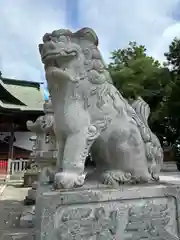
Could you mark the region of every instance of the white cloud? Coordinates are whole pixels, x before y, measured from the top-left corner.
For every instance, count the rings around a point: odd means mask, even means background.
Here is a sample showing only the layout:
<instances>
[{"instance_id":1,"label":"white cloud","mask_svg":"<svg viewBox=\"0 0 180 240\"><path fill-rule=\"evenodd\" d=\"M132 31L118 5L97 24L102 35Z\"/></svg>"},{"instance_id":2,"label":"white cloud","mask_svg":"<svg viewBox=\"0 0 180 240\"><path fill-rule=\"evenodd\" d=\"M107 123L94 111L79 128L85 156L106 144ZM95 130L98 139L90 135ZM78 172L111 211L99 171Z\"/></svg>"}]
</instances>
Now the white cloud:
<instances>
[{"instance_id":1,"label":"white cloud","mask_svg":"<svg viewBox=\"0 0 180 240\"><path fill-rule=\"evenodd\" d=\"M117 48L127 46L128 42L135 40L140 44L144 44L148 48L148 53L160 60L163 60L163 53L168 50L168 46L174 37L180 35L180 21L173 20L174 11L176 11L180 0L100 0L77 0L79 3L79 12L78 14L80 27L92 27L98 34L100 41L100 47L106 61L107 61L111 51ZM15 0L0 0L2 7L0 9L1 22L0 20L0 30L1 34L0 41L0 69L5 77L14 77L18 79L22 79L36 81L43 81L43 68L40 59L37 46L45 32L50 32L55 29L67 27L66 21L65 0Z\"/></svg>"},{"instance_id":2,"label":"white cloud","mask_svg":"<svg viewBox=\"0 0 180 240\"><path fill-rule=\"evenodd\" d=\"M163 60L163 53L168 50L168 46L174 37L180 34L180 21L178 22L173 19L173 13L176 10L180 0L128 0L124 1L120 0L93 0L89 1L83 0L85 1L79 1L79 8L81 13L79 22L95 29L99 36L100 40L100 46L104 54L106 61L109 56L109 52L117 48L123 47L127 45L129 41L136 41L140 44L143 44L147 47L148 53L161 61Z\"/></svg>"},{"instance_id":3,"label":"white cloud","mask_svg":"<svg viewBox=\"0 0 180 240\"><path fill-rule=\"evenodd\" d=\"M0 69L4 77L9 77L34 81L42 81L43 71L43 67L41 63L39 54L38 49L38 45L41 41L42 37L45 32L50 32L55 29L65 27L65 9L63 0L58 1L61 7L57 11L55 6L53 4L53 0L51 5L51 1L35 0L16 0L18 1L10 0L4 0L2 4L2 0L1 0L1 4L4 6L0 8L0 14L1 18L0 25L0 31L1 35L0 40Z\"/></svg>"}]
</instances>

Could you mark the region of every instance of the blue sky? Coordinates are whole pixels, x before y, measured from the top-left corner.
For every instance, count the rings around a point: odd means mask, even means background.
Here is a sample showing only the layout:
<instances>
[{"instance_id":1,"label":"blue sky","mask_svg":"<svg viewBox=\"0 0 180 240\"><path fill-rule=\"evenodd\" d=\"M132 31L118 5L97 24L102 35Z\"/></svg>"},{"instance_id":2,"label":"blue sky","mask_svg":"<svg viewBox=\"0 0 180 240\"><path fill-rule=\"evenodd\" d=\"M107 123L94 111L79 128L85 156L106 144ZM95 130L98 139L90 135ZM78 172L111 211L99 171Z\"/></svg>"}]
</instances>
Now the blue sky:
<instances>
[{"instance_id":1,"label":"blue sky","mask_svg":"<svg viewBox=\"0 0 180 240\"><path fill-rule=\"evenodd\" d=\"M79 16L78 18L79 8L80 0L66 0L65 7L66 5L65 11L66 9L66 20L67 24L71 26L73 28L77 28L79 24Z\"/></svg>"},{"instance_id":2,"label":"blue sky","mask_svg":"<svg viewBox=\"0 0 180 240\"><path fill-rule=\"evenodd\" d=\"M70 28L73 32L82 27L91 27L97 32L100 42L100 48L106 62L109 62L110 52L117 48L126 47L129 41L136 41L140 44L146 45L149 54L163 62L163 53L168 50L168 46L175 36L180 36L180 0L50 0L0 0L1 7L0 12L1 19L0 24L0 30L1 34L0 41L0 69L4 77L35 81L44 81L44 73L37 46L41 41L42 36L46 32L50 32L55 29L64 28Z\"/></svg>"}]
</instances>

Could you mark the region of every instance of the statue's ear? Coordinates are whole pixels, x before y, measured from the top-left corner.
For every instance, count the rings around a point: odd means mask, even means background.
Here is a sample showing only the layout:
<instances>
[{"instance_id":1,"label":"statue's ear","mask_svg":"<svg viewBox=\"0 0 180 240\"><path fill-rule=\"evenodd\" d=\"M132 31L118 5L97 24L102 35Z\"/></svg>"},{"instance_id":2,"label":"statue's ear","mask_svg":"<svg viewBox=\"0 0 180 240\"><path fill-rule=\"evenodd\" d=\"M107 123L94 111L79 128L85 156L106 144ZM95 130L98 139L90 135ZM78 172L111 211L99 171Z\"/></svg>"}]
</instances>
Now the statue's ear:
<instances>
[{"instance_id":1,"label":"statue's ear","mask_svg":"<svg viewBox=\"0 0 180 240\"><path fill-rule=\"evenodd\" d=\"M94 30L90 28L83 28L73 34L75 35L75 36L79 38L81 38L87 40L91 42L97 46L98 46L98 38Z\"/></svg>"}]
</instances>

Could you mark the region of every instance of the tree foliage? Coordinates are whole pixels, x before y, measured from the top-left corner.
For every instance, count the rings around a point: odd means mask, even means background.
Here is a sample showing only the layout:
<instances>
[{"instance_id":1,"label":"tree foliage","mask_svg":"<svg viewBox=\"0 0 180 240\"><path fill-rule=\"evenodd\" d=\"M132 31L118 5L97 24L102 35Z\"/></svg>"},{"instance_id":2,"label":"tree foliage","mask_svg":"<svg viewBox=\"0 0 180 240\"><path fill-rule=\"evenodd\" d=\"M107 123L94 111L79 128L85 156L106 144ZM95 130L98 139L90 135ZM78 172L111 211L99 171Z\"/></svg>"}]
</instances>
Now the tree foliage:
<instances>
[{"instance_id":1,"label":"tree foliage","mask_svg":"<svg viewBox=\"0 0 180 240\"><path fill-rule=\"evenodd\" d=\"M167 64L172 67L171 68L173 73L176 73L176 77L179 72L180 74L180 38L179 40L176 36L176 39L175 37L169 46L169 51L164 54L167 60Z\"/></svg>"},{"instance_id":2,"label":"tree foliage","mask_svg":"<svg viewBox=\"0 0 180 240\"><path fill-rule=\"evenodd\" d=\"M176 38L170 43L169 50L168 52L164 54L167 60L167 64L169 67L171 71L171 94L169 97L167 104L167 115L166 120L168 123L168 132L167 136L168 136L172 143L180 143L180 39Z\"/></svg>"},{"instance_id":3,"label":"tree foliage","mask_svg":"<svg viewBox=\"0 0 180 240\"><path fill-rule=\"evenodd\" d=\"M136 98L141 95L144 99L144 100L148 102L151 108L152 112L151 118L151 122L153 122L163 118L166 114L166 103L171 91L170 82L170 73L168 68L162 67L160 63L149 56L147 56L145 46L141 45L137 46L136 42L130 42L127 48L117 50L112 53L111 62L108 67L113 80L113 83L124 96L126 98Z\"/></svg>"},{"instance_id":4,"label":"tree foliage","mask_svg":"<svg viewBox=\"0 0 180 240\"><path fill-rule=\"evenodd\" d=\"M168 145L176 145L180 144L180 39L175 38L169 46L169 51L164 54L166 58L166 63L162 65L150 56L147 55L145 46L139 45L135 42L130 42L127 48L119 49L112 52L111 58L111 62L108 67L114 84L126 99L142 96L146 102L147 101L150 106L152 114L151 113L150 124L152 129L158 136L162 143L165 139Z\"/></svg>"}]
</instances>

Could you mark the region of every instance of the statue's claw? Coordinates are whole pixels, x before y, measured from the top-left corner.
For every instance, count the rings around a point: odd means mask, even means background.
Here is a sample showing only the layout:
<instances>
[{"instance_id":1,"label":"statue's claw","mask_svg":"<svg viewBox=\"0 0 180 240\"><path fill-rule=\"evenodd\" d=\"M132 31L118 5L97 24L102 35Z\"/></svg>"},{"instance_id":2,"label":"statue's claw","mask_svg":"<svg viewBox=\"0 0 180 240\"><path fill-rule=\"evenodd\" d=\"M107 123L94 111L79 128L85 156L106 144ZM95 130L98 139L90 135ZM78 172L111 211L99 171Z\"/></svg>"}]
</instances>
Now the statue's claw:
<instances>
[{"instance_id":1,"label":"statue's claw","mask_svg":"<svg viewBox=\"0 0 180 240\"><path fill-rule=\"evenodd\" d=\"M129 183L131 180L131 173L126 173L122 171L118 170L114 170L110 171L107 171L102 174L102 183L108 185L114 185L114 186L126 183Z\"/></svg>"}]
</instances>

